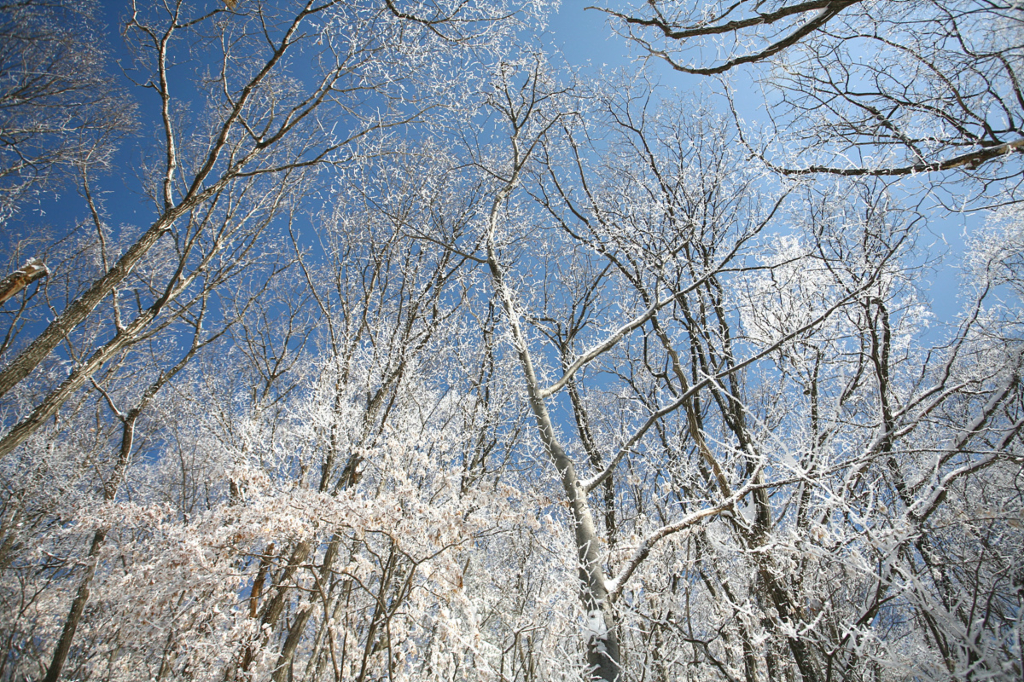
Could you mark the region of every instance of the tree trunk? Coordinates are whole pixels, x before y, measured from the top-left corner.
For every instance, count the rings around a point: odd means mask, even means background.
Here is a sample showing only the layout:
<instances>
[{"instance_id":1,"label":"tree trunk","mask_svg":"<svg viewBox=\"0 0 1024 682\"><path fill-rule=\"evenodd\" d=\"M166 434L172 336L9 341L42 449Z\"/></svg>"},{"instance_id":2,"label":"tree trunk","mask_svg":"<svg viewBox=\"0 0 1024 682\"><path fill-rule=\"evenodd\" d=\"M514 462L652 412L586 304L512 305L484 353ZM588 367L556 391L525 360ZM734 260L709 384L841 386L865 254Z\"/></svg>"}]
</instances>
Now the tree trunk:
<instances>
[{"instance_id":1,"label":"tree trunk","mask_svg":"<svg viewBox=\"0 0 1024 682\"><path fill-rule=\"evenodd\" d=\"M165 213L127 250L117 263L52 321L43 332L0 373L0 396L4 395L30 373L80 323L84 320L107 295L125 278L156 242L187 209L185 204Z\"/></svg>"},{"instance_id":2,"label":"tree trunk","mask_svg":"<svg viewBox=\"0 0 1024 682\"><path fill-rule=\"evenodd\" d=\"M492 249L488 259L495 290L508 317L513 343L523 371L528 400L536 420L540 438L559 475L572 517L575 542L577 548L581 595L587 618L587 655L593 679L613 682L619 679L620 667L620 655L615 626L605 577L598 551L600 544L585 491L576 474L574 464L558 441L554 427L542 396L525 337L519 324L518 314L510 293L504 283L502 270Z\"/></svg>"},{"instance_id":3,"label":"tree trunk","mask_svg":"<svg viewBox=\"0 0 1024 682\"><path fill-rule=\"evenodd\" d=\"M94 534L87 560L85 573L65 622L62 633L45 678L43 682L55 682L59 679L79 623L89 598L91 581L94 576L99 554L104 544L107 530L98 530ZM118 461L110 478L104 486L104 499L107 503L113 501L124 478L131 458L137 419L162 382L158 381L143 397L138 406L123 419L122 438Z\"/></svg>"},{"instance_id":4,"label":"tree trunk","mask_svg":"<svg viewBox=\"0 0 1024 682\"><path fill-rule=\"evenodd\" d=\"M65 622L60 639L43 682L56 682L60 677L76 631L85 607L89 598L91 581L94 576L99 553L105 541L106 531L100 530L94 534L86 565L86 571Z\"/></svg>"},{"instance_id":5,"label":"tree trunk","mask_svg":"<svg viewBox=\"0 0 1024 682\"><path fill-rule=\"evenodd\" d=\"M0 281L0 304L4 303L33 282L48 275L49 271L43 262L34 257L26 262L23 266Z\"/></svg>"}]
</instances>

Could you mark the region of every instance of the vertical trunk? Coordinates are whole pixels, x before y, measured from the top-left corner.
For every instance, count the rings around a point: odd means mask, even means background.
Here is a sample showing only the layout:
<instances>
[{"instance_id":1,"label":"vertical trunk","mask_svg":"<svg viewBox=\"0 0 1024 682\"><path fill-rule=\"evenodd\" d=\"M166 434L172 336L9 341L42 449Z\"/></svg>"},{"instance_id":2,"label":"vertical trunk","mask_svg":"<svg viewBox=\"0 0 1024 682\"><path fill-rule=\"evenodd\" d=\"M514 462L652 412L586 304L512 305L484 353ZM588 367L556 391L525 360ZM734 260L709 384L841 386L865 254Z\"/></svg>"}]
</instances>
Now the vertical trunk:
<instances>
[{"instance_id":1,"label":"vertical trunk","mask_svg":"<svg viewBox=\"0 0 1024 682\"><path fill-rule=\"evenodd\" d=\"M557 470L571 515L578 560L581 597L587 618L587 656L592 679L615 682L620 679L621 662L614 618L605 577L598 550L600 544L587 499L587 492L577 477L573 463L558 440L534 368L527 339L520 324L520 318L514 295L506 283L495 240L502 208L518 184L533 147L522 148L520 136L533 111L531 106L516 111L514 107L502 112L512 126L511 149L511 172L503 186L495 194L489 213L484 239L487 266L495 295L507 317L512 342L521 366L528 401L535 417L541 442Z\"/></svg>"},{"instance_id":2,"label":"vertical trunk","mask_svg":"<svg viewBox=\"0 0 1024 682\"><path fill-rule=\"evenodd\" d=\"M589 426L590 422L585 405L574 380L566 383L581 442L594 470L600 471L604 468L600 452ZM614 548L616 530L615 507L614 476L608 475L602 484L604 492L604 518L607 542L610 548Z\"/></svg>"},{"instance_id":3,"label":"vertical trunk","mask_svg":"<svg viewBox=\"0 0 1024 682\"><path fill-rule=\"evenodd\" d=\"M799 613L784 585L777 579L775 568L770 560L762 554L758 574L764 592L782 621L795 625L799 617ZM805 641L798 637L786 636L786 642L804 682L818 682L819 678L812 651Z\"/></svg>"},{"instance_id":4,"label":"vertical trunk","mask_svg":"<svg viewBox=\"0 0 1024 682\"><path fill-rule=\"evenodd\" d=\"M94 577L99 554L104 544L107 530L97 530L94 535L88 555L85 572L63 627L62 633L43 682L56 682L60 677L79 623L89 598L91 581ZM130 462L134 439L135 425L139 416L152 394L148 392L138 406L123 418L122 438L118 460L113 472L104 486L104 501L109 502L113 501L124 478Z\"/></svg>"},{"instance_id":5,"label":"vertical trunk","mask_svg":"<svg viewBox=\"0 0 1024 682\"><path fill-rule=\"evenodd\" d=\"M588 620L587 656L594 678L610 682L619 678L620 655L614 621L604 574L598 553L599 541L584 490L577 478L573 463L559 443L555 439L549 416L542 400L532 395L531 402L546 449L560 475L563 488L572 514L575 542L577 549L581 596Z\"/></svg>"},{"instance_id":6,"label":"vertical trunk","mask_svg":"<svg viewBox=\"0 0 1024 682\"><path fill-rule=\"evenodd\" d=\"M286 641L280 653L272 675L273 682L286 682L292 678L291 667L295 652L310 618L316 609L314 603L308 603L296 617L290 628Z\"/></svg>"},{"instance_id":7,"label":"vertical trunk","mask_svg":"<svg viewBox=\"0 0 1024 682\"><path fill-rule=\"evenodd\" d=\"M43 682L56 682L60 677L76 631L85 607L89 598L91 581L94 575L99 553L104 543L106 531L100 530L94 534L87 561L86 570L65 622L62 633Z\"/></svg>"},{"instance_id":8,"label":"vertical trunk","mask_svg":"<svg viewBox=\"0 0 1024 682\"><path fill-rule=\"evenodd\" d=\"M316 608L315 601L311 600L301 612L297 614L289 628L288 635L277 660L272 678L274 682L284 682L291 678L291 667L295 652L308 623ZM320 570L319 587L330 581L331 571L342 537L337 534L330 539ZM318 595L323 603L325 621L329 616L329 606L326 594L321 591Z\"/></svg>"},{"instance_id":9,"label":"vertical trunk","mask_svg":"<svg viewBox=\"0 0 1024 682\"><path fill-rule=\"evenodd\" d=\"M600 544L584 488L578 479L573 463L558 440L538 383L525 337L519 324L518 315L510 293L504 285L501 269L492 250L489 265L496 292L508 317L514 345L523 371L528 401L535 417L541 441L559 475L572 518L575 542L577 550L581 597L587 617L587 655L593 679L613 682L619 679L620 667L620 655L614 620L604 573L598 550Z\"/></svg>"}]
</instances>

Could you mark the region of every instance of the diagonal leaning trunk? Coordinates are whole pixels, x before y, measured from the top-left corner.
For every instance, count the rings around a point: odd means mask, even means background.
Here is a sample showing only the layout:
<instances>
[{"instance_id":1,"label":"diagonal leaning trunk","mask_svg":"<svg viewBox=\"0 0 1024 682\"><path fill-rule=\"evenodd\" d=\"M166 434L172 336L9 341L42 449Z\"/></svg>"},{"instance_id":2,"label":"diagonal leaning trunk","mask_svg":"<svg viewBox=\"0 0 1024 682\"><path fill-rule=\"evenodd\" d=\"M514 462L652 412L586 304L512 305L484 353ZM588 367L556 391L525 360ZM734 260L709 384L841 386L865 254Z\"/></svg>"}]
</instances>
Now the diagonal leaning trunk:
<instances>
[{"instance_id":1,"label":"diagonal leaning trunk","mask_svg":"<svg viewBox=\"0 0 1024 682\"><path fill-rule=\"evenodd\" d=\"M6 367L0 373L0 396L5 394L35 369L66 336L94 310L99 304L132 270L179 217L192 206L184 203L165 212L121 257L117 262L84 293L77 298L47 326L45 330Z\"/></svg>"}]
</instances>

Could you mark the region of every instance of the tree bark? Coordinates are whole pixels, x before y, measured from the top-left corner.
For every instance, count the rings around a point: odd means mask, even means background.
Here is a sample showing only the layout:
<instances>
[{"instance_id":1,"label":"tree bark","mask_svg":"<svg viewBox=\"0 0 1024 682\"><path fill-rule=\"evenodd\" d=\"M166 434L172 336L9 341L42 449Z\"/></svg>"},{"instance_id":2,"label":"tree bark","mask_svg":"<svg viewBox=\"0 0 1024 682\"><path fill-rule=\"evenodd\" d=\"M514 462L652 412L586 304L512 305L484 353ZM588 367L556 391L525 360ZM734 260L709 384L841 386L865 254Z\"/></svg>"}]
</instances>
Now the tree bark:
<instances>
[{"instance_id":1,"label":"tree bark","mask_svg":"<svg viewBox=\"0 0 1024 682\"><path fill-rule=\"evenodd\" d=\"M90 595L90 585L95 573L99 553L104 543L106 535L106 530L99 530L94 534L87 561L86 570L65 622L62 633L43 682L57 682L60 677L76 631Z\"/></svg>"},{"instance_id":2,"label":"tree bark","mask_svg":"<svg viewBox=\"0 0 1024 682\"><path fill-rule=\"evenodd\" d=\"M606 580L598 551L600 543L586 496L586 491L577 476L574 465L557 438L554 427L544 401L511 292L506 288L502 270L493 247L493 242L488 239L488 264L495 291L508 318L513 343L522 368L528 401L535 417L540 438L559 475L572 517L581 586L581 596L588 620L587 656L593 679L615 682L620 675L620 653ZM500 192L491 216L493 234L494 213L504 200L506 192Z\"/></svg>"},{"instance_id":3,"label":"tree bark","mask_svg":"<svg viewBox=\"0 0 1024 682\"><path fill-rule=\"evenodd\" d=\"M114 288L117 284L124 280L135 266L149 251L156 242L171 226L176 219L187 210L184 204L164 213L128 250L108 271L49 324L45 330L0 373L0 398L34 370L73 329L85 319Z\"/></svg>"},{"instance_id":4,"label":"tree bark","mask_svg":"<svg viewBox=\"0 0 1024 682\"><path fill-rule=\"evenodd\" d=\"M0 304L4 303L33 282L48 275L49 271L43 262L34 257L26 262L23 266L0 281Z\"/></svg>"},{"instance_id":5,"label":"tree bark","mask_svg":"<svg viewBox=\"0 0 1024 682\"><path fill-rule=\"evenodd\" d=\"M65 622L63 629L45 678L43 682L56 682L60 677L79 623L89 598L91 581L94 577L99 554L104 544L107 530L103 529L95 531L87 559L86 570ZM113 501L124 478L131 458L137 419L162 382L158 381L143 397L139 405L123 419L122 438L118 460L113 473L104 486L104 499L107 503Z\"/></svg>"}]
</instances>

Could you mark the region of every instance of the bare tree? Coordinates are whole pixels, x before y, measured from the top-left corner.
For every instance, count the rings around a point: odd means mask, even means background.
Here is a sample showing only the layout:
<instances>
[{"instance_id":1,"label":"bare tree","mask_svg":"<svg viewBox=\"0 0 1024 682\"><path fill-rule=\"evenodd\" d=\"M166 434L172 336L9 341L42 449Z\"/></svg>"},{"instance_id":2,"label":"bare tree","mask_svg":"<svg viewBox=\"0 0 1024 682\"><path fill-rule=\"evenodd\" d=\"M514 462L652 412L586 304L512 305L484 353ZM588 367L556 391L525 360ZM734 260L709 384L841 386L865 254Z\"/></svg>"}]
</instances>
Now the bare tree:
<instances>
[{"instance_id":1,"label":"bare tree","mask_svg":"<svg viewBox=\"0 0 1024 682\"><path fill-rule=\"evenodd\" d=\"M95 2L81 2L5 0L0 5L0 225L8 220L28 193L50 187L73 176L80 168L108 168L115 141L133 127L133 106L107 69L107 54L96 26L98 10Z\"/></svg>"},{"instance_id":2,"label":"bare tree","mask_svg":"<svg viewBox=\"0 0 1024 682\"><path fill-rule=\"evenodd\" d=\"M824 173L852 176L903 176L939 170L979 171L985 179L1018 175L1020 153L1024 151L1024 96L1021 89L1024 16L1018 3L935 0L917 3L834 0L799 2L694 2L672 0L647 3L633 12L604 9L642 50L683 73L704 76L738 73L765 88L774 144L759 150L770 164L787 174ZM792 158L781 151L790 143L799 145L800 153Z\"/></svg>"},{"instance_id":3,"label":"bare tree","mask_svg":"<svg viewBox=\"0 0 1024 682\"><path fill-rule=\"evenodd\" d=\"M339 271L323 267L322 254L282 251L290 231L323 205L307 199L321 169L354 170L359 160L392 152L395 132L442 120L472 85L476 49L500 51L516 20L502 3L417 3L308 3L199 8L183 2L165 6L135 6L124 31L137 60L125 67L126 76L155 106L159 150L140 170L140 188L153 204L153 221L140 229L108 225L95 174L83 167L76 180L90 216L62 246L82 269L64 273L41 292L53 322L30 344L22 343L16 332L35 329L15 315L7 348L17 351L2 371L6 429L0 445L5 468L24 464L31 484L16 479L4 499L0 555L17 559L17 570L4 575L36 590L27 603L4 586L3 601L18 604L2 629L12 655L0 660L0 678L37 666L51 680L99 665L106 645L132 650L129 677L155 655L161 660L151 673L160 679L197 661L184 653L233 582L196 589L198 610L169 618L157 642L143 630L125 632L113 555L121 551L121 566L134 563L131 547L148 533L117 522L101 522L75 541L47 534L63 513L92 497L101 511L133 499L180 502L178 524L203 511L189 487L202 475L217 475L204 505L257 509L260 498L233 469L260 476L294 460L279 454L282 415L298 409L294 386L308 387L310 368L296 380L288 372L314 345L313 328L323 328L336 361L323 364L328 375L350 365L331 400L345 407L330 426L331 448L295 451L304 465L328 452L317 472L318 490L336 497L366 476L363 458L398 416L432 425L431 409L416 417L404 386L450 311L440 301L460 264L449 252L409 251L398 215L391 235L348 227L333 236ZM250 670L256 656L276 652L275 677L288 674L315 629L319 638L309 669L322 668L337 642L323 640L331 616L309 622L293 617L312 576L322 589L313 607L339 614L349 607L366 640L364 678L378 668L398 636L380 637L396 614L385 609L364 624L361 611L395 595L394 609L404 604L419 559L382 533L363 550L343 515L330 537L313 528L299 537L278 533L278 554L260 534L251 546L223 554L230 565L251 566L272 597L250 596L258 617L241 620L242 629L265 624L265 631L226 639L222 650L239 652L238 660L217 664L221 674ZM246 421L236 394L227 395L221 415L182 410L193 422L175 423L171 415L145 419L191 371L195 354L233 326L236 345L258 380L241 394L254 408L243 445L265 426L268 439L247 450L231 438ZM378 586L368 574L361 589L335 571L334 561L348 546L349 560L387 551ZM139 444L147 436L162 470L181 463L178 488L137 463ZM30 576L33 560L25 555L34 534L39 547L60 547L46 571ZM31 615L39 603L50 598L62 603L60 620ZM349 421L351 404L363 398L359 386L370 392L363 420ZM39 493L48 486L77 493L62 506ZM294 287L283 317L274 295L289 281ZM345 261L341 254L353 248L370 262L365 271ZM224 417L221 442L203 430L213 416ZM102 452L122 433L112 469ZM186 80L178 69L190 62L205 65ZM301 267L279 284L275 280L297 259ZM359 440L347 443L347 428L358 423ZM177 347L186 335L194 338L191 352ZM65 568L74 581L48 579ZM386 467L375 480L393 481ZM353 590L361 595L358 607L349 603ZM181 395L204 395L184 387ZM91 415L97 426L81 427ZM378 350L365 357L367 342Z\"/></svg>"},{"instance_id":4,"label":"bare tree","mask_svg":"<svg viewBox=\"0 0 1024 682\"><path fill-rule=\"evenodd\" d=\"M281 680L764 680L1013 679L1020 676L1022 496L1024 330L1020 302L1024 223L1013 201L967 246L963 309L950 326L928 329L918 211L900 204L884 178L780 175L749 154L750 131L702 100L681 101L640 78L591 82L556 70L541 53L482 64L502 47L504 6L438 2L262 6L247 4L137 6L126 28L138 60L125 71L155 97L160 148L141 173L154 218L140 227L109 225L97 175L86 169L76 180L90 218L47 252L56 273L4 311L12 327L2 347L24 354L43 308L58 322L106 281L104 293L19 380L13 364L3 399L0 476L0 678ZM821 6L821 22L766 59L778 59L826 39L861 3ZM976 169L993 179L999 162L988 159ZM111 275L139 247L127 271Z\"/></svg>"},{"instance_id":5,"label":"bare tree","mask_svg":"<svg viewBox=\"0 0 1024 682\"><path fill-rule=\"evenodd\" d=\"M976 484L996 490L1017 467L1019 338L982 364L971 356L990 353L977 332L977 309L967 311L961 331L938 350L915 346L921 309L910 282L916 215L897 206L880 185L845 183L780 191L758 165L743 161L728 123L707 109L691 112L619 83L591 119L575 115L581 106L536 70L502 80L493 105L510 140L501 164L487 166L496 183L481 248L507 328L507 341L520 360L522 385L566 506L564 522L575 540L588 660L593 678L611 680L654 667L667 680L698 669L700 679L866 679L888 665L911 665L926 675L984 675L1013 659L1012 628L1013 610L986 611L994 630L984 633L959 604L965 588L952 586L947 563L1005 572L1005 558L971 544L955 562L938 557L949 547L944 530L929 521L964 477L985 476ZM1005 601L1016 580L1004 573L966 588ZM906 636L915 639L915 662L883 662ZM862 533L850 512L860 519L906 531ZM854 592L830 590L827 576L845 575ZM930 442L949 444L932 476ZM920 618L922 631L883 623ZM783 224L799 226L788 235L777 232Z\"/></svg>"},{"instance_id":6,"label":"bare tree","mask_svg":"<svg viewBox=\"0 0 1024 682\"><path fill-rule=\"evenodd\" d=\"M0 396L22 381L109 296L112 308L112 335L26 418L4 435L0 458L23 441L117 351L133 343L207 267L207 260L234 249L230 234L254 217L245 201L270 196L293 199L302 192L292 185L298 177L326 164L340 165L375 145L383 132L418 119L425 111L439 106L444 83L429 82L431 97L411 101L403 94L421 74L425 44L438 47L430 58L458 60L464 48L484 47L494 32L500 36L506 11L489 5L470 10L438 3L426 16L409 16L390 4L353 7L338 2L297 4L273 8L259 7L201 10L182 2L161 9L136 6L124 30L138 57L129 75L148 94L155 97L161 154L149 170L145 188L154 205L154 220L120 255L111 255L93 284L75 298L0 371ZM148 304L122 317L118 288L160 243L172 245L179 266L166 268L166 280L156 283ZM217 66L195 83L205 98L198 99L174 77L177 63L193 59ZM288 77L294 61L309 58L316 67L303 81ZM465 87L466 78L446 82ZM194 108L193 116L181 116L187 108ZM219 233L211 225L224 225Z\"/></svg>"}]
</instances>

